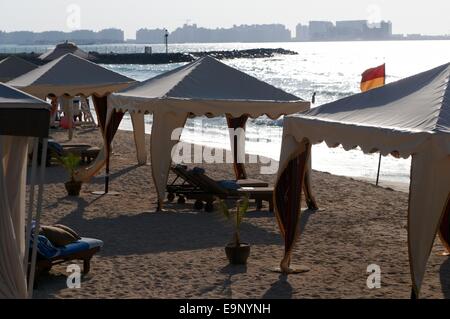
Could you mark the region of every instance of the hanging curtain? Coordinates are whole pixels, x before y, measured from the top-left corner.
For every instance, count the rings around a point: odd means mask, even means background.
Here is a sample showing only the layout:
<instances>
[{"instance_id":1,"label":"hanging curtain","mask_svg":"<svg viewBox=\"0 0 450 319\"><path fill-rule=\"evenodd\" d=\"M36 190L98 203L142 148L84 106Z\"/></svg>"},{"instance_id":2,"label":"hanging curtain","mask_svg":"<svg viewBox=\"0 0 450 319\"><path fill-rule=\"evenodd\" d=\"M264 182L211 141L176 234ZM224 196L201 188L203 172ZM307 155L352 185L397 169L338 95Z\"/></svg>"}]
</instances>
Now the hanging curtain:
<instances>
[{"instance_id":1,"label":"hanging curtain","mask_svg":"<svg viewBox=\"0 0 450 319\"><path fill-rule=\"evenodd\" d=\"M26 275L23 268L23 260L25 253L25 204L26 182L26 170L28 143L28 137L0 136L0 298L27 298L27 292Z\"/></svg>"},{"instance_id":2,"label":"hanging curtain","mask_svg":"<svg viewBox=\"0 0 450 319\"><path fill-rule=\"evenodd\" d=\"M233 158L233 162L235 174L237 180L247 179L247 175L245 169L244 160L245 162L245 135L240 141L236 134L230 135ZM239 117L233 117L228 114L226 115L228 127L230 129L236 130L240 128L245 130L247 119L248 121L248 115L243 115Z\"/></svg>"},{"instance_id":3,"label":"hanging curtain","mask_svg":"<svg viewBox=\"0 0 450 319\"><path fill-rule=\"evenodd\" d=\"M304 182L305 174L308 168L307 166L308 158L311 149L309 144L303 143L300 153L288 162L287 167L282 170L276 185L274 194L275 202L275 211L277 219L285 245L285 253L280 265L281 270L287 274L289 271L290 261L293 247L299 235L298 231L301 207L301 195Z\"/></svg>"}]
</instances>

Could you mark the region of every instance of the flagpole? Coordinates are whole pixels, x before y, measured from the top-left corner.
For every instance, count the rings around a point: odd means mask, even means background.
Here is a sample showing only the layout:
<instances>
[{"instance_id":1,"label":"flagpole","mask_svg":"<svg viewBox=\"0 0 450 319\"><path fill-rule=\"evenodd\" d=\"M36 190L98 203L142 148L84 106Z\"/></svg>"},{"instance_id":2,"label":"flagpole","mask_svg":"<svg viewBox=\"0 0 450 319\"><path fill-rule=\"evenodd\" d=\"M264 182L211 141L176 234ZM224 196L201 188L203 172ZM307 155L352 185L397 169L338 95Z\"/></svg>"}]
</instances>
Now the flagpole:
<instances>
[{"instance_id":1,"label":"flagpole","mask_svg":"<svg viewBox=\"0 0 450 319\"><path fill-rule=\"evenodd\" d=\"M382 155L380 150L379 159L377 174L376 181L376 186L380 185L379 184L379 177L380 173L381 163ZM385 72L384 81L383 85L387 84L386 83L386 70Z\"/></svg>"},{"instance_id":2,"label":"flagpole","mask_svg":"<svg viewBox=\"0 0 450 319\"><path fill-rule=\"evenodd\" d=\"M378 186L379 182L380 169L381 165L381 160L382 156L380 151L379 158L378 169L377 173L376 182L376 186Z\"/></svg>"}]
</instances>

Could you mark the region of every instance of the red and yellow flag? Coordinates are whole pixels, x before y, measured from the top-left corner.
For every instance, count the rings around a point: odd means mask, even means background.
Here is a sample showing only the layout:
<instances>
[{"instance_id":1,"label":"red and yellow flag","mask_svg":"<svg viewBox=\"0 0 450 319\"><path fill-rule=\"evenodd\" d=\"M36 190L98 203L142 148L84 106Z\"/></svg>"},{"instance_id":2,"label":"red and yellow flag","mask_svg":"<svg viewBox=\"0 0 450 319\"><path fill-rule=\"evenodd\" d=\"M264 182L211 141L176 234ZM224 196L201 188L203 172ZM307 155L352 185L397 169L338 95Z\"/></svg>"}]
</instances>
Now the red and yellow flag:
<instances>
[{"instance_id":1,"label":"red and yellow flag","mask_svg":"<svg viewBox=\"0 0 450 319\"><path fill-rule=\"evenodd\" d=\"M384 85L385 85L385 80L386 76L385 71L385 64L382 65L374 68L372 68L367 70L362 74L361 87L361 91L363 92L380 87Z\"/></svg>"}]
</instances>

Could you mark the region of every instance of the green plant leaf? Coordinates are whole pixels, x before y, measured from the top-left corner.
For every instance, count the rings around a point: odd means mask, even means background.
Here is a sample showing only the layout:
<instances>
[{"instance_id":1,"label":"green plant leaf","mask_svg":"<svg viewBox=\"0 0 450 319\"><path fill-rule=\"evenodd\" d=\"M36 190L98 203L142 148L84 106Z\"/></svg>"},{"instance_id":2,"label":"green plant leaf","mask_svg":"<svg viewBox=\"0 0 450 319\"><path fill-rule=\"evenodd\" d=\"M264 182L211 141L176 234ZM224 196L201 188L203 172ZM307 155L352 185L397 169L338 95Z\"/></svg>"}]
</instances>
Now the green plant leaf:
<instances>
[{"instance_id":1,"label":"green plant leaf","mask_svg":"<svg viewBox=\"0 0 450 319\"><path fill-rule=\"evenodd\" d=\"M218 207L220 212L228 219L232 218L231 217L229 210L227 206L223 200L222 199L218 199L218 203L219 203Z\"/></svg>"},{"instance_id":2,"label":"green plant leaf","mask_svg":"<svg viewBox=\"0 0 450 319\"><path fill-rule=\"evenodd\" d=\"M242 221L244 217L247 212L249 205L249 200L247 196L240 201L240 202L238 206L238 223L239 225Z\"/></svg>"},{"instance_id":3,"label":"green plant leaf","mask_svg":"<svg viewBox=\"0 0 450 319\"><path fill-rule=\"evenodd\" d=\"M70 153L65 156L61 156L57 157L57 159L61 164L68 172L71 178L73 179L75 171L79 166L81 160L80 156L76 155L72 153Z\"/></svg>"}]
</instances>

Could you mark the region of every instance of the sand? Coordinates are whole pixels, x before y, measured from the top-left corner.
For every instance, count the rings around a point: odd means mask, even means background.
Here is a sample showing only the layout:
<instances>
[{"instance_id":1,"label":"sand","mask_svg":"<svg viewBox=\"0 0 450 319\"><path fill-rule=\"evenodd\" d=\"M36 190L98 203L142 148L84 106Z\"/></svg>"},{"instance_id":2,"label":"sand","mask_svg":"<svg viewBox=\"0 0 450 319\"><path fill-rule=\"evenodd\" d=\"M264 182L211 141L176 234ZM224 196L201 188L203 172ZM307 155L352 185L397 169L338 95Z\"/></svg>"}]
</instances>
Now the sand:
<instances>
[{"instance_id":1,"label":"sand","mask_svg":"<svg viewBox=\"0 0 450 319\"><path fill-rule=\"evenodd\" d=\"M232 236L232 228L220 214L194 210L191 201L185 205L167 204L163 212L155 212L156 198L149 165L137 166L132 133L119 131L113 145L111 190L120 192L119 196L97 196L90 193L103 188L103 179L99 177L84 185L80 197L67 197L63 183L68 179L62 167L55 166L47 169L42 222L46 224L59 223L72 227L83 236L98 238L104 241L104 248L93 258L90 273L82 278L81 289L69 289L66 285L66 264L55 266L50 273L40 278L34 294L34 298L375 298L410 298L410 282L406 233L407 193L383 188L352 179L319 172L313 172L314 189L321 211L303 213L301 221L301 238L295 249L292 262L310 267L310 272L286 277L269 270L278 265L283 253L283 246L274 215L268 212L266 206L259 212L252 205L242 227L241 237L253 246L247 266L229 266L223 249ZM429 260L421 298L450 298L450 258L436 255L444 249L437 239ZM77 129L73 142L101 145L100 133L96 130ZM367 289L367 266L374 263L381 267L381 289ZM204 164L207 173L217 179L233 178L231 165ZM254 164L246 166L250 177L263 179L273 184L276 175L259 175L259 165ZM52 136L59 141L65 141L67 134L53 131Z\"/></svg>"}]
</instances>

